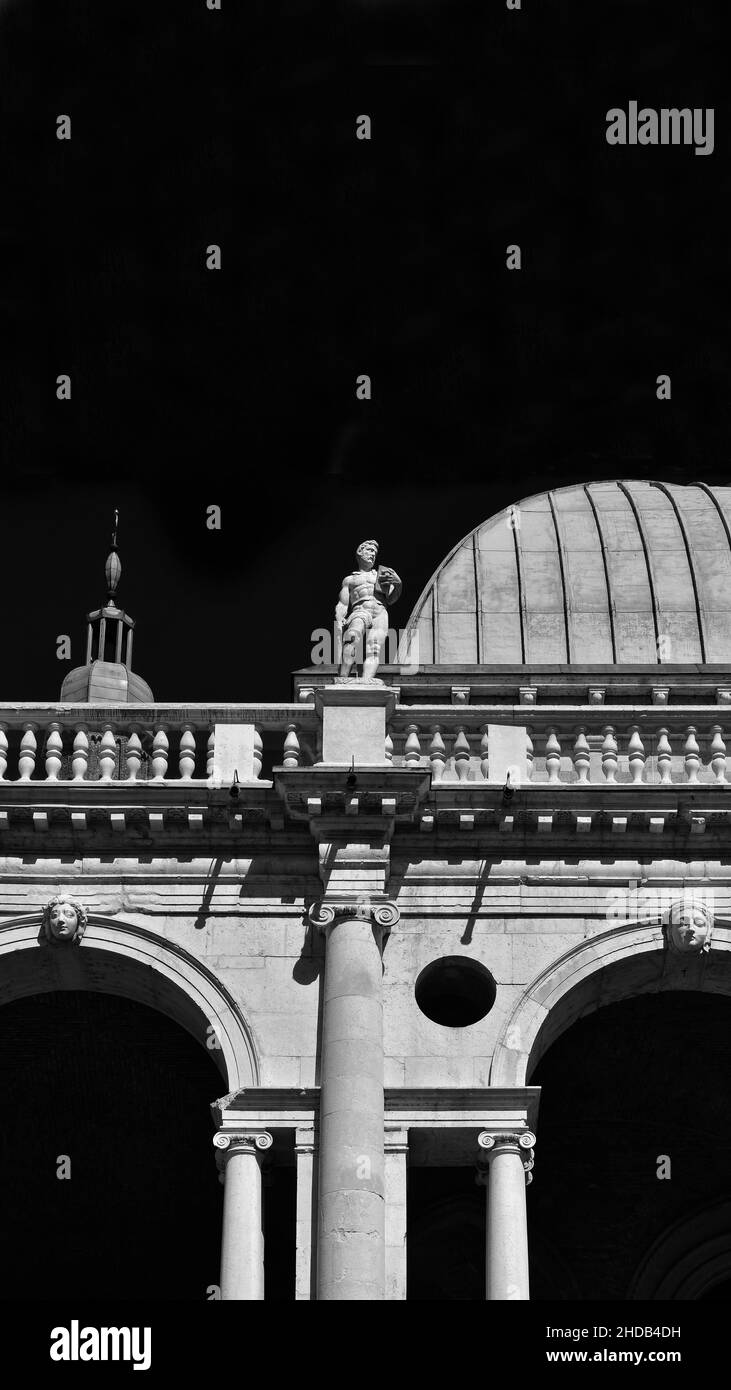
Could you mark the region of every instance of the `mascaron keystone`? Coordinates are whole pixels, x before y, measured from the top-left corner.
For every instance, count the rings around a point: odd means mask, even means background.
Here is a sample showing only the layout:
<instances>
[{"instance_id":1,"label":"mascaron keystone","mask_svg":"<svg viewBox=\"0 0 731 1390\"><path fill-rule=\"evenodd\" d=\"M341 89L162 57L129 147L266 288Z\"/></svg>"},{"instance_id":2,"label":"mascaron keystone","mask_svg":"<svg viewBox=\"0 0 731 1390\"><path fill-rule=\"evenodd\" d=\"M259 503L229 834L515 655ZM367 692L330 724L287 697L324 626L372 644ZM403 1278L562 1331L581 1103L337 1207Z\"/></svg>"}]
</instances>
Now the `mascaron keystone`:
<instances>
[{"instance_id":1,"label":"mascaron keystone","mask_svg":"<svg viewBox=\"0 0 731 1390\"><path fill-rule=\"evenodd\" d=\"M51 945L73 944L78 945L81 941L88 922L88 913L84 906L77 900L65 894L61 894L51 899L43 909L42 922L45 941Z\"/></svg>"}]
</instances>

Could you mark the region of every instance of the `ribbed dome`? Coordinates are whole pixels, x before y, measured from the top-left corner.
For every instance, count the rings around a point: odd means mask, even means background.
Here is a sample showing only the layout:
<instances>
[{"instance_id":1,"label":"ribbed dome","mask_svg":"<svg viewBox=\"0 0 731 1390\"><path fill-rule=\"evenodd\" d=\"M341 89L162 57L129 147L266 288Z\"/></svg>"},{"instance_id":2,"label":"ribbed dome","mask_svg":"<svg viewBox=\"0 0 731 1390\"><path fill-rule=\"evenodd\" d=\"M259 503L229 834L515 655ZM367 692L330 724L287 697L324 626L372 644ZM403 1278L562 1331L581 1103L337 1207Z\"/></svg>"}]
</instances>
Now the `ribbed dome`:
<instances>
[{"instance_id":1,"label":"ribbed dome","mask_svg":"<svg viewBox=\"0 0 731 1390\"><path fill-rule=\"evenodd\" d=\"M131 671L122 663L115 663L96 660L86 666L75 668L66 675L62 685L60 697L62 702L95 704L100 703L107 704L111 703L120 704L133 702L154 703L154 697L149 685L136 673Z\"/></svg>"},{"instance_id":2,"label":"ribbed dome","mask_svg":"<svg viewBox=\"0 0 731 1390\"><path fill-rule=\"evenodd\" d=\"M440 566L417 602L408 627L419 632L419 664L580 664L731 663L731 487L680 486L644 481L615 481L572 486L533 496L487 520L457 545Z\"/></svg>"}]
</instances>

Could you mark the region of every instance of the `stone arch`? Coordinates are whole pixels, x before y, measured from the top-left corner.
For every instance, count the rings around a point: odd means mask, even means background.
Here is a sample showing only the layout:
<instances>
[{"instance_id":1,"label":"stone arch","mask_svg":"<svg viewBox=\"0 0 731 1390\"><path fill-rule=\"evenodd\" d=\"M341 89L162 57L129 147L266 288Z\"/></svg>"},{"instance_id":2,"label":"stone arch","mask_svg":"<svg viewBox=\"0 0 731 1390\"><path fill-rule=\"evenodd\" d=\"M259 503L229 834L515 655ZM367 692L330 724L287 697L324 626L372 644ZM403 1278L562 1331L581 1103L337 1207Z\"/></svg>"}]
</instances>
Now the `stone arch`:
<instances>
[{"instance_id":1,"label":"stone arch","mask_svg":"<svg viewBox=\"0 0 731 1390\"><path fill-rule=\"evenodd\" d=\"M632 1280L627 1295L628 1300L699 1300L716 1284L731 1277L731 1200L722 1199L671 1225L653 1244L642 1259Z\"/></svg>"},{"instance_id":2,"label":"stone arch","mask_svg":"<svg viewBox=\"0 0 731 1390\"><path fill-rule=\"evenodd\" d=\"M712 949L708 955L679 956L667 951L661 925L635 921L592 936L556 959L527 987L504 1026L493 1053L490 1086L523 1087L543 1053L577 1019L619 999L666 990L697 990L731 995L731 929L716 916Z\"/></svg>"},{"instance_id":3,"label":"stone arch","mask_svg":"<svg viewBox=\"0 0 731 1390\"><path fill-rule=\"evenodd\" d=\"M134 924L91 913L81 945L42 946L40 911L10 920L0 926L0 1006L10 1000L57 990L86 990L122 995L157 1009L181 1025L208 1050L222 1074L228 1092L259 1084L259 1063L251 1032L234 998L208 967L175 943ZM210 1046L214 1037L219 1046Z\"/></svg>"}]
</instances>

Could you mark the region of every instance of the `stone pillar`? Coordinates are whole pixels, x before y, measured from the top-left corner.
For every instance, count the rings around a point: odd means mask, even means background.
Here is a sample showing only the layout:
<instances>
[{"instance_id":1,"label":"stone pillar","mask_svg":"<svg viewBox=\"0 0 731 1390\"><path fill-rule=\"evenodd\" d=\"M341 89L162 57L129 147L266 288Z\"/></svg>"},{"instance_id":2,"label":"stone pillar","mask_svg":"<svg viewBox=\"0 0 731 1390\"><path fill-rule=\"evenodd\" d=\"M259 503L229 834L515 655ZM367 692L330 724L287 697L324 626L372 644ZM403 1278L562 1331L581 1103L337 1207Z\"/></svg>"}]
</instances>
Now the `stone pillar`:
<instances>
[{"instance_id":1,"label":"stone pillar","mask_svg":"<svg viewBox=\"0 0 731 1390\"><path fill-rule=\"evenodd\" d=\"M262 1188L261 1157L273 1144L273 1137L266 1131L231 1133L219 1131L213 1140L224 1184L224 1203L220 1284L222 1301L264 1301L264 1244L262 1220Z\"/></svg>"},{"instance_id":2,"label":"stone pillar","mask_svg":"<svg viewBox=\"0 0 731 1390\"><path fill-rule=\"evenodd\" d=\"M327 938L324 975L320 1097L317 1273L319 1301L377 1301L385 1298L384 1120L382 990L382 950L385 933L398 921L399 914L393 903L335 903L324 900L312 910L311 918L325 933Z\"/></svg>"},{"instance_id":3,"label":"stone pillar","mask_svg":"<svg viewBox=\"0 0 731 1390\"><path fill-rule=\"evenodd\" d=\"M310 1301L314 1299L314 1276L315 1262L313 1249L316 1203L316 1181L314 1125L297 1126L295 1134L296 1192L296 1255L295 1300Z\"/></svg>"},{"instance_id":4,"label":"stone pillar","mask_svg":"<svg viewBox=\"0 0 731 1390\"><path fill-rule=\"evenodd\" d=\"M387 1125L385 1131L385 1247L386 1272L385 1277L385 1298L390 1301L405 1300L407 1296L407 1176L408 1130Z\"/></svg>"},{"instance_id":5,"label":"stone pillar","mask_svg":"<svg viewBox=\"0 0 731 1390\"><path fill-rule=\"evenodd\" d=\"M529 1300L529 1277L526 1200L525 1191L527 1183L532 1180L534 1134L530 1132L483 1131L477 1138L482 1151L478 1171L478 1180L485 1182L487 1189L487 1233L486 1296L488 1301Z\"/></svg>"}]
</instances>

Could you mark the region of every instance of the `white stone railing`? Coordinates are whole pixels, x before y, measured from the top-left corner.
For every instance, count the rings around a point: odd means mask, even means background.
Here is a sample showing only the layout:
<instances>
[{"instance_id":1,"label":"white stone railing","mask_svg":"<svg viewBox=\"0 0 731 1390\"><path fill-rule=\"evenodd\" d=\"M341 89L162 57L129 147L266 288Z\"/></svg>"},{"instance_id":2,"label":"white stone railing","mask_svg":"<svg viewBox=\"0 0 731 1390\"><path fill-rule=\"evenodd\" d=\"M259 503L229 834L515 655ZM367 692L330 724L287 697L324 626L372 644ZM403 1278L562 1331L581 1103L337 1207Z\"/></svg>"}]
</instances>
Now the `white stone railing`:
<instances>
[{"instance_id":1,"label":"white stone railing","mask_svg":"<svg viewBox=\"0 0 731 1390\"><path fill-rule=\"evenodd\" d=\"M614 707L434 706L397 706L390 720L384 753L387 766L431 770L432 783L505 782L508 767L513 785L520 780L537 785L725 785L731 778L726 748L731 725L719 722L719 707ZM0 704L0 783L192 783L215 786L230 783L235 773L242 784L268 779L274 766L290 769L315 765L320 744L319 718L312 704L99 706L95 705Z\"/></svg>"},{"instance_id":2,"label":"white stone railing","mask_svg":"<svg viewBox=\"0 0 731 1390\"><path fill-rule=\"evenodd\" d=\"M90 782L165 783L172 781L218 784L232 780L234 770L242 783L258 780L264 768L278 765L293 768L315 761L317 744L317 721L313 709L301 705L215 706L134 706L0 705L0 782L81 784Z\"/></svg>"},{"instance_id":3,"label":"white stone railing","mask_svg":"<svg viewBox=\"0 0 731 1390\"><path fill-rule=\"evenodd\" d=\"M726 784L728 773L727 740L731 735L731 724L718 723L719 709L692 710L692 723L685 711L635 709L633 719L619 711L603 709L598 720L596 710L513 710L513 723L506 710L495 707L457 710L434 706L428 711L416 706L398 708L390 722L386 754L394 766L431 767L433 783L477 781L505 782L509 766L513 785L520 781L546 785L625 785Z\"/></svg>"}]
</instances>

